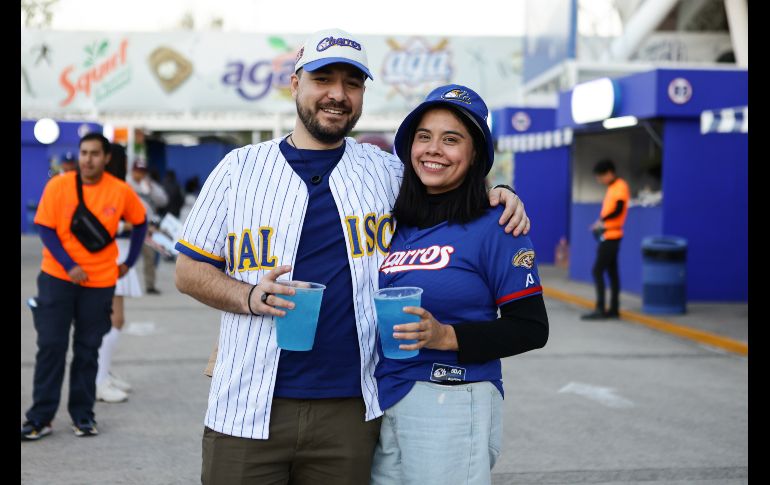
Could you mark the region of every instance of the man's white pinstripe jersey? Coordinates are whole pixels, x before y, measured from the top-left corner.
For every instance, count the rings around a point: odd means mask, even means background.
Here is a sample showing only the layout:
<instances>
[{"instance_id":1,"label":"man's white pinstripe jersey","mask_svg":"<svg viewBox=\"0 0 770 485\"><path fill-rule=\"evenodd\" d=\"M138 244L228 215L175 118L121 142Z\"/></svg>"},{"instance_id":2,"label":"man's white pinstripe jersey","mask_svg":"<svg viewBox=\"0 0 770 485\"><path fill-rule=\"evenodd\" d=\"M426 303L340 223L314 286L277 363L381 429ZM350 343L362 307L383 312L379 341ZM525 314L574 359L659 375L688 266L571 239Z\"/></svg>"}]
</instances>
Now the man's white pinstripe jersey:
<instances>
[{"instance_id":1,"label":"man's white pinstripe jersey","mask_svg":"<svg viewBox=\"0 0 770 485\"><path fill-rule=\"evenodd\" d=\"M205 261L224 269L230 277L255 285L267 272L280 265L294 265L309 198L306 184L290 167L279 149L280 138L254 145L249 145L229 152L208 177L185 224L177 249L199 261ZM329 183L346 239L348 260L353 284L353 295L361 364L361 388L366 407L366 421L381 416L373 373L376 363L375 341L376 333L373 293L377 289L378 269L387 253L394 227L390 213L402 181L403 165L398 158L368 144L361 144L347 137L344 155L329 176ZM205 425L216 431L233 436L261 439L268 439L271 404L280 350L277 346L274 328L274 317L222 312L218 356L211 384Z\"/></svg>"}]
</instances>

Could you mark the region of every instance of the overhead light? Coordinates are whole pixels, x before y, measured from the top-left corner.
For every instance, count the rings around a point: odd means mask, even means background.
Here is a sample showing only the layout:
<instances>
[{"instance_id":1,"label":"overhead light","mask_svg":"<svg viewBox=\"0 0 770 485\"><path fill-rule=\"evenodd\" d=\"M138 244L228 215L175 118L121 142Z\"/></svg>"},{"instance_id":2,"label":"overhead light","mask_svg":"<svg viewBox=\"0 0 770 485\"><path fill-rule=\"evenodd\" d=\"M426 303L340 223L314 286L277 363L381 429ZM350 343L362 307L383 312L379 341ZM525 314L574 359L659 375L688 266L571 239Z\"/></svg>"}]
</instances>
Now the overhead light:
<instances>
[{"instance_id":1,"label":"overhead light","mask_svg":"<svg viewBox=\"0 0 770 485\"><path fill-rule=\"evenodd\" d=\"M635 126L638 122L637 118L633 116L624 116L622 117L612 118L604 120L602 124L605 129L611 129Z\"/></svg>"},{"instance_id":2,"label":"overhead light","mask_svg":"<svg viewBox=\"0 0 770 485\"><path fill-rule=\"evenodd\" d=\"M54 143L59 138L60 132L59 126L55 120L48 118L42 118L36 122L33 131L34 135L38 142L48 145Z\"/></svg>"},{"instance_id":3,"label":"overhead light","mask_svg":"<svg viewBox=\"0 0 770 485\"><path fill-rule=\"evenodd\" d=\"M578 124L601 121L611 117L619 98L619 92L618 85L609 78L602 78L596 80L580 84L573 89L571 99L571 112L573 120Z\"/></svg>"},{"instance_id":4,"label":"overhead light","mask_svg":"<svg viewBox=\"0 0 770 485\"><path fill-rule=\"evenodd\" d=\"M102 134L112 143L114 140L114 135L115 133L113 125L108 123L104 123L102 131L104 132Z\"/></svg>"}]
</instances>

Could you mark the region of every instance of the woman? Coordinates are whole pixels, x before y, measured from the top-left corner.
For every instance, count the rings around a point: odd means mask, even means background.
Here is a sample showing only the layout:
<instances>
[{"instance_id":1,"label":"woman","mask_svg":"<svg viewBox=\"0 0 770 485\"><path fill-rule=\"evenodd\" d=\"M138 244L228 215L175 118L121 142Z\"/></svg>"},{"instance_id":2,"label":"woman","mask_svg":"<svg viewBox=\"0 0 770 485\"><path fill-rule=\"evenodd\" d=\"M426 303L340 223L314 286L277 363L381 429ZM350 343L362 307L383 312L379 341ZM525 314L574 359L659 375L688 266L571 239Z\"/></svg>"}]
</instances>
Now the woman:
<instances>
[{"instance_id":1,"label":"woman","mask_svg":"<svg viewBox=\"0 0 770 485\"><path fill-rule=\"evenodd\" d=\"M127 399L132 387L129 383L111 372L112 357L117 346L125 321L124 297L141 297L142 293L137 274L133 264L136 258L134 257L126 274L118 279L113 298L111 320L111 329L103 338L99 351L98 370L96 380L96 400L111 403L123 402ZM119 252L117 261L119 265L128 259L130 243L129 237L132 227L130 223L120 220L116 241ZM140 240L134 244L141 244Z\"/></svg>"},{"instance_id":2,"label":"woman","mask_svg":"<svg viewBox=\"0 0 770 485\"><path fill-rule=\"evenodd\" d=\"M501 358L543 347L548 339L548 323L531 240L525 236L513 237L498 229L499 208L489 208L484 178L493 164L494 150L486 119L489 112L483 100L471 89L456 84L437 88L405 118L396 135L394 146L405 167L404 180L393 210L396 226L389 254L380 268L379 287L417 286L423 289L421 307L405 307L404 312L420 317L419 322L393 326L396 339L417 339L417 343L400 345L404 350L421 349L418 356L400 360L385 358L380 345L376 373L380 405L385 412L372 472L372 484L491 484L491 470L500 451L502 432L502 403Z\"/></svg>"}]
</instances>

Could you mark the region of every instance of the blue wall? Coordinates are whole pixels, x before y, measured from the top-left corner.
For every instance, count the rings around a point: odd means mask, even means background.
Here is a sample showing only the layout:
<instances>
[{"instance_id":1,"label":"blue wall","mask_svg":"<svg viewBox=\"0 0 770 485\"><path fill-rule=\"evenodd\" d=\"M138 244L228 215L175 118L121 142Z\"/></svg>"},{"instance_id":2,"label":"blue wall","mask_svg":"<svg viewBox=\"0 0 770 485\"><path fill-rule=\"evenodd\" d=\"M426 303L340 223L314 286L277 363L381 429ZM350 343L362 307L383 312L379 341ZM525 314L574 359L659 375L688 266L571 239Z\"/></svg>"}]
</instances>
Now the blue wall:
<instances>
[{"instance_id":1,"label":"blue wall","mask_svg":"<svg viewBox=\"0 0 770 485\"><path fill-rule=\"evenodd\" d=\"M641 243L644 237L661 234L663 210L661 206L653 207L638 207L630 207L624 227L624 236L620 246L618 261L621 284L621 291L641 294L642 288L642 266ZM601 209L601 203L576 203L571 206L571 219L570 230L572 237L570 244L570 260L569 275L571 279L592 283L593 279L591 272L596 256L596 252L598 244L589 230L589 226L597 219Z\"/></svg>"},{"instance_id":2,"label":"blue wall","mask_svg":"<svg viewBox=\"0 0 770 485\"><path fill-rule=\"evenodd\" d=\"M102 133L102 127L94 123L57 121L60 131L59 137L53 144L45 145L38 142L34 136L34 126L37 120L21 120L20 128L21 142L21 154L20 229L21 233L35 232L32 220L34 216L34 209L28 209L29 205L36 206L49 179L51 166L51 159L55 157L61 159L64 154L69 151L77 156L80 137L79 130L84 133L93 132Z\"/></svg>"},{"instance_id":3,"label":"blue wall","mask_svg":"<svg viewBox=\"0 0 770 485\"><path fill-rule=\"evenodd\" d=\"M702 111L719 108L744 106L748 105L748 70L742 70L698 70L686 71L674 69L660 69L655 71L657 75L656 106L656 115L662 117L694 117L699 119ZM672 80L681 77L686 79L692 84L692 96L689 101L683 104L676 104L672 102L668 95L667 89Z\"/></svg>"},{"instance_id":4,"label":"blue wall","mask_svg":"<svg viewBox=\"0 0 770 485\"><path fill-rule=\"evenodd\" d=\"M235 148L235 146L216 143L206 143L194 146L167 145L165 151L165 170L175 170L177 180L183 188L187 179L195 176L199 177L201 187L210 173L229 151Z\"/></svg>"},{"instance_id":5,"label":"blue wall","mask_svg":"<svg viewBox=\"0 0 770 485\"><path fill-rule=\"evenodd\" d=\"M34 212L41 196L46 183L49 179L49 166L48 147L44 145L39 145L35 146L30 145L22 147L21 174L21 202L20 206L21 214L21 232L26 233L35 232L33 224Z\"/></svg>"},{"instance_id":6,"label":"blue wall","mask_svg":"<svg viewBox=\"0 0 770 485\"><path fill-rule=\"evenodd\" d=\"M555 108L549 108L511 107L506 107L492 111L492 134L495 139L502 135L515 135L555 130ZM514 115L520 112L526 113L530 120L530 124L528 128L524 130L517 129L513 126L512 119Z\"/></svg>"},{"instance_id":7,"label":"blue wall","mask_svg":"<svg viewBox=\"0 0 770 485\"><path fill-rule=\"evenodd\" d=\"M687 270L687 298L692 301L748 301L748 138L746 134L718 134L702 135L699 130L701 111L708 109L748 105L748 70L657 69L653 71L631 75L616 80L621 88L621 99L613 116L634 115L641 119L660 118L664 119L662 174L663 208L632 208L625 226L626 235L621 246L621 281L624 291L641 292L641 271L640 240L647 235L669 235L683 237L688 240ZM591 281L590 270L594 260L595 244L586 228L598 215L598 205L573 204L571 214L571 258L570 277L583 281ZM585 129L586 125L576 125L571 118L571 91L560 93L555 119L558 127L571 126L578 130ZM682 104L676 104L669 98L668 87L674 78L685 78L691 85L691 98ZM635 237L632 233L638 227L648 231ZM644 215L641 220L633 220L635 210Z\"/></svg>"},{"instance_id":8,"label":"blue wall","mask_svg":"<svg viewBox=\"0 0 770 485\"><path fill-rule=\"evenodd\" d=\"M569 211L571 196L570 152L568 146L555 149L517 153L515 157L514 178L517 192L523 201L532 224L530 236L537 254L537 260L542 263L553 263L555 258L555 249L561 237L565 237L569 242Z\"/></svg>"},{"instance_id":9,"label":"blue wall","mask_svg":"<svg viewBox=\"0 0 770 485\"><path fill-rule=\"evenodd\" d=\"M685 237L688 241L687 266L687 294L689 300L714 301L748 301L748 136L744 134L699 134L699 120L669 120L664 128L663 178L664 234Z\"/></svg>"},{"instance_id":10,"label":"blue wall","mask_svg":"<svg viewBox=\"0 0 770 485\"><path fill-rule=\"evenodd\" d=\"M651 71L630 75L615 79L620 91L620 99L613 111L613 116L635 116L640 119L657 117L668 118L699 118L703 110L728 107L744 106L748 104L748 70L710 70L658 69ZM585 127L575 123L571 114L571 104L572 90L559 93L559 104L555 116L556 126ZM692 95L686 103L678 104L671 101L668 94L668 85L676 78L683 78L690 82Z\"/></svg>"}]
</instances>

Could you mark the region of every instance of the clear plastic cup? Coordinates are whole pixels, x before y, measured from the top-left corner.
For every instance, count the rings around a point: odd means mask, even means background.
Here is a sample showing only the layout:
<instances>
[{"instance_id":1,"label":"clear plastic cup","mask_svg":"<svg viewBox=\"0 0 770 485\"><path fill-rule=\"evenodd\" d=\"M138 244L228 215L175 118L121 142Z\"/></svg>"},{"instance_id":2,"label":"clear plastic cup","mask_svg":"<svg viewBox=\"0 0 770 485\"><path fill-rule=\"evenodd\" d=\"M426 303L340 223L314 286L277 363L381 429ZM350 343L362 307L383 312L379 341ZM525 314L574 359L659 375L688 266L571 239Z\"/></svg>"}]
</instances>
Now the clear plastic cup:
<instances>
[{"instance_id":1,"label":"clear plastic cup","mask_svg":"<svg viewBox=\"0 0 770 485\"><path fill-rule=\"evenodd\" d=\"M287 314L283 317L276 317L277 344L282 349L294 351L306 351L312 349L314 341L322 298L325 285L311 282L295 281L275 281L280 284L293 287L296 295L275 295L278 297L294 303L295 309L280 308L284 309Z\"/></svg>"},{"instance_id":2,"label":"clear plastic cup","mask_svg":"<svg viewBox=\"0 0 770 485\"><path fill-rule=\"evenodd\" d=\"M418 287L391 287L381 289L375 292L374 299L377 316L377 321L380 340L385 357L396 359L403 359L413 357L419 354L419 349L413 350L403 350L398 347L402 344L415 344L417 340L398 340L393 337L393 326L395 325L420 321L418 316L402 312L404 306L421 306L422 289Z\"/></svg>"}]
</instances>

